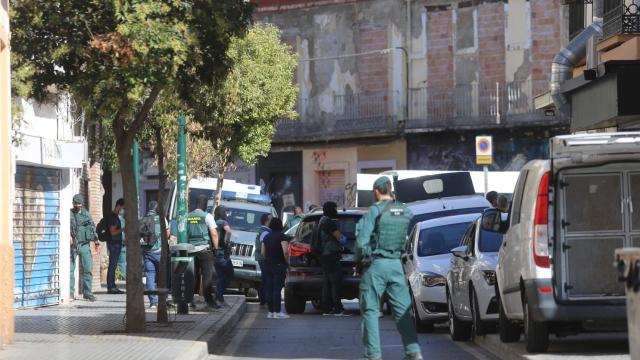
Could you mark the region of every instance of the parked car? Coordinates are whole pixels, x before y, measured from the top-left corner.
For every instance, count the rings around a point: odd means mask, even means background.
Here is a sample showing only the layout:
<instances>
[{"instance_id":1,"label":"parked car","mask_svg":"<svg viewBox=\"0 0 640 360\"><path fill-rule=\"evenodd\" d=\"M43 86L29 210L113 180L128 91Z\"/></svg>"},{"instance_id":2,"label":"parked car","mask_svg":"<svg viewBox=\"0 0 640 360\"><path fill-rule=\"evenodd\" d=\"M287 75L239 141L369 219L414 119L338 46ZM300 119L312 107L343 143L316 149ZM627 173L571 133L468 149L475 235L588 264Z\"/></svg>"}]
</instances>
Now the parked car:
<instances>
[{"instance_id":1,"label":"parked car","mask_svg":"<svg viewBox=\"0 0 640 360\"><path fill-rule=\"evenodd\" d=\"M311 301L315 308L320 308L321 304L323 277L322 269L317 259L312 255L311 246L313 239L318 237L319 229L318 225L323 213L311 212L299 224L296 234L289 244L289 267L285 284L284 299L286 312L293 314L305 312L306 301ZM358 210L339 210L338 215L338 225L341 232L347 239L347 243L344 248L341 261L344 275L343 279L342 298L347 299L354 299L358 297L359 278L355 272L354 254L356 237L356 225L365 212Z\"/></svg>"},{"instance_id":2,"label":"parked car","mask_svg":"<svg viewBox=\"0 0 640 360\"><path fill-rule=\"evenodd\" d=\"M407 251L404 260L405 273L409 284L412 300L412 306L417 330L424 332L431 332L435 323L447 322L448 318L446 291L446 277L451 259L450 251L458 246L470 223L479 217L480 213L467 214L448 216L431 219L419 223L414 226L409 238Z\"/></svg>"},{"instance_id":3,"label":"parked car","mask_svg":"<svg viewBox=\"0 0 640 360\"><path fill-rule=\"evenodd\" d=\"M562 336L590 330L624 329L626 322L624 289L612 264L615 249L640 244L640 212L634 210L633 204L640 204L640 133L599 133L597 134L561 136L550 139L551 160L532 160L521 170L514 195L508 222L501 225L496 209L483 214L483 226L486 230L506 232L500 252L496 270L500 336L503 342L519 341L522 325L528 352L543 352L548 348L550 332Z\"/></svg>"},{"instance_id":4,"label":"parked car","mask_svg":"<svg viewBox=\"0 0 640 360\"><path fill-rule=\"evenodd\" d=\"M495 294L495 269L497 262L497 257L502 241L503 234L482 230L481 216L469 225L460 241L459 246L450 251L453 255L447 275L447 298L450 334L453 340L460 341L465 341L471 338L472 333L477 336L484 335L495 329L498 319L498 313L497 300Z\"/></svg>"}]
</instances>

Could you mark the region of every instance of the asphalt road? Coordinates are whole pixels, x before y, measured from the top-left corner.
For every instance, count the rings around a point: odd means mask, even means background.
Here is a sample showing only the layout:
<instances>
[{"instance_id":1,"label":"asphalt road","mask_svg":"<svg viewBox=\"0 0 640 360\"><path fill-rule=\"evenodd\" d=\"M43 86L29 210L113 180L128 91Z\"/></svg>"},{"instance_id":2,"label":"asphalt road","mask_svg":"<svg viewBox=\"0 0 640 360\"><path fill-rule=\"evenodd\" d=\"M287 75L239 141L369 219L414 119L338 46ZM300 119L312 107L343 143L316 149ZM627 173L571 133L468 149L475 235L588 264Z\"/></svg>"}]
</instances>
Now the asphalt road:
<instances>
[{"instance_id":1,"label":"asphalt road","mask_svg":"<svg viewBox=\"0 0 640 360\"><path fill-rule=\"evenodd\" d=\"M360 334L360 318L358 314L357 302L345 302L346 311L353 316L340 318L323 316L308 304L306 314L292 315L290 319L266 319L266 310L260 310L257 304L250 304L247 313L228 337L225 345L210 358L219 360L226 359L361 359L363 350ZM483 360L496 359L491 354L471 343L452 343L445 327L440 327L432 334L419 334L419 339L425 359L441 359L452 360L475 359ZM387 315L381 320L380 331L384 359L402 359L404 355L401 340L391 316Z\"/></svg>"}]
</instances>

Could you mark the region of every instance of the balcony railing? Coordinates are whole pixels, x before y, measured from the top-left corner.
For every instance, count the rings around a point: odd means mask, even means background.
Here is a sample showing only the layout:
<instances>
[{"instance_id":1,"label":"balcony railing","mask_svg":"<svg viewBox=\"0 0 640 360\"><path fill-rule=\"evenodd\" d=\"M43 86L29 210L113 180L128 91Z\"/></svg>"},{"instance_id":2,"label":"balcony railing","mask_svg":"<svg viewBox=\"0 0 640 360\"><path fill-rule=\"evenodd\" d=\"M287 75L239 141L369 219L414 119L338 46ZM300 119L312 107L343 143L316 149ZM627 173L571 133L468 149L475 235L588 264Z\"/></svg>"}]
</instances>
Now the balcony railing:
<instances>
[{"instance_id":1,"label":"balcony railing","mask_svg":"<svg viewBox=\"0 0 640 360\"><path fill-rule=\"evenodd\" d=\"M427 87L411 89L410 96L409 119L406 127L413 128L425 128L504 125L525 122L548 122L556 119L534 109L534 96L544 92L548 87L548 81L523 81L521 82L491 83L483 84L476 83L460 85L453 87Z\"/></svg>"},{"instance_id":2,"label":"balcony railing","mask_svg":"<svg viewBox=\"0 0 640 360\"><path fill-rule=\"evenodd\" d=\"M559 119L554 116L545 116L544 112L534 110L534 96L548 91L549 81L523 81L485 84L474 83L449 87L428 87L409 89L409 118L404 121L404 127L408 129L478 127L491 127L509 125L551 123ZM337 95L322 98L302 99L298 102L300 118L294 121L283 119L277 127L275 142L316 141L367 136L395 135L403 129L398 120L403 118L404 94L380 92L372 93Z\"/></svg>"},{"instance_id":3,"label":"balcony railing","mask_svg":"<svg viewBox=\"0 0 640 360\"><path fill-rule=\"evenodd\" d=\"M603 32L604 38L620 34L640 34L640 13L639 9L640 5L640 0L604 0L604 17Z\"/></svg>"}]
</instances>

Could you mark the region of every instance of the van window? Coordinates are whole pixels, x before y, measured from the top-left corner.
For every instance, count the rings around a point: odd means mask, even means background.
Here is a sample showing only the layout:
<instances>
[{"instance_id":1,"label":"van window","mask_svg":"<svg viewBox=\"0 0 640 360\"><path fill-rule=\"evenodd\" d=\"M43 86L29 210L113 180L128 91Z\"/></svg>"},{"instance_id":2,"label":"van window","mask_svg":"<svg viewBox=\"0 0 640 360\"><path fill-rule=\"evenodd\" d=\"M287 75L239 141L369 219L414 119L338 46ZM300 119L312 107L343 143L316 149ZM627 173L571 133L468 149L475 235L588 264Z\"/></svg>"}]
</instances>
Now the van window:
<instances>
[{"instance_id":1,"label":"van window","mask_svg":"<svg viewBox=\"0 0 640 360\"><path fill-rule=\"evenodd\" d=\"M238 209L227 206L227 220L232 230L236 230L250 232L256 232L260 227L259 220L264 213L250 210L242 209Z\"/></svg>"},{"instance_id":2,"label":"van window","mask_svg":"<svg viewBox=\"0 0 640 360\"><path fill-rule=\"evenodd\" d=\"M511 213L510 215L511 221L510 225L512 226L518 224L519 224L521 216L521 209L525 186L529 171L527 170L522 170L518 178L515 190L514 195L513 203L511 207Z\"/></svg>"}]
</instances>

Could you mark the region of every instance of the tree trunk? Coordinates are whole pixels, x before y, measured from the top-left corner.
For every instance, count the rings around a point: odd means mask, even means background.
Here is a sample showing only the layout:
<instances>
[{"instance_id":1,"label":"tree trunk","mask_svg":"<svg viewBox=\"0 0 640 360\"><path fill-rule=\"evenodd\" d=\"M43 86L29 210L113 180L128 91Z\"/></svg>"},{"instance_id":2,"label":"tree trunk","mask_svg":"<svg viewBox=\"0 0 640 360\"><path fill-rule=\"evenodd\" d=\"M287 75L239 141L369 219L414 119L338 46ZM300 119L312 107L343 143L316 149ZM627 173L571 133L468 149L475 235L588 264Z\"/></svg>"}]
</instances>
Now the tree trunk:
<instances>
[{"instance_id":1,"label":"tree trunk","mask_svg":"<svg viewBox=\"0 0 640 360\"><path fill-rule=\"evenodd\" d=\"M164 220L166 219L164 207L165 199L165 188L166 176L164 166L164 148L162 140L162 132L160 127L155 127L156 147L155 151L157 156L159 176L158 183L158 214L161 219L160 228L161 226L161 255L158 284L158 288L167 288L167 267L169 251L168 244L168 239L166 235L166 225ZM158 323L168 323L168 316L165 295L159 297L157 316Z\"/></svg>"},{"instance_id":2,"label":"tree trunk","mask_svg":"<svg viewBox=\"0 0 640 360\"><path fill-rule=\"evenodd\" d=\"M123 137L116 137L116 143L122 179L123 191L123 196L125 200L125 233L127 252L126 279L126 321L125 330L128 332L144 332L146 327L146 322L141 267L141 249L139 240L138 219L138 202L133 167L132 149L133 141L129 141L124 135Z\"/></svg>"},{"instance_id":3,"label":"tree trunk","mask_svg":"<svg viewBox=\"0 0 640 360\"><path fill-rule=\"evenodd\" d=\"M225 171L225 166L220 166L217 170L217 175L216 173L217 180L217 184L215 196L214 209L220 204L221 200L222 188L224 179Z\"/></svg>"}]
</instances>

